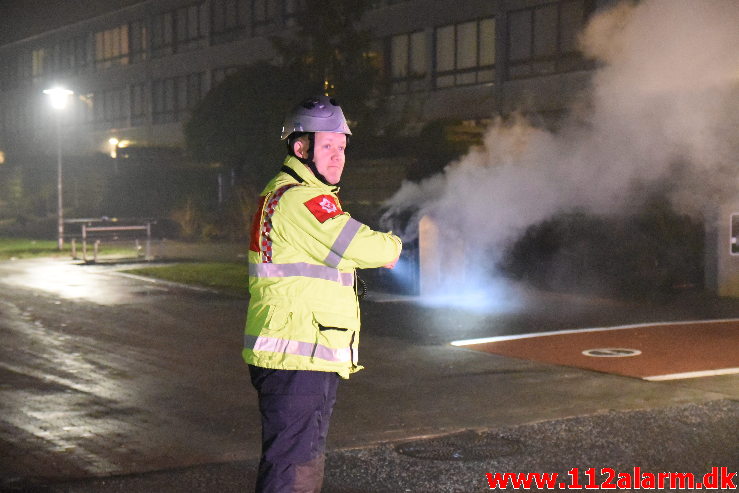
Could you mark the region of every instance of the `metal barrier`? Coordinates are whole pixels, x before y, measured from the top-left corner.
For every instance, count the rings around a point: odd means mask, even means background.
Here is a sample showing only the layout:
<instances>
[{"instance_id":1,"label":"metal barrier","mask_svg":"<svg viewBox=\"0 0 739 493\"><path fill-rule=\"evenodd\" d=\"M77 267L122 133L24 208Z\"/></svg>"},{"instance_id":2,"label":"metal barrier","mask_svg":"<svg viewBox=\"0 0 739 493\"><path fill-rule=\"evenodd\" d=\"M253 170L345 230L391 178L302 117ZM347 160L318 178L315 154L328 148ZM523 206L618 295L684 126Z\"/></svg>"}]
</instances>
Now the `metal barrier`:
<instances>
[{"instance_id":1,"label":"metal barrier","mask_svg":"<svg viewBox=\"0 0 739 493\"><path fill-rule=\"evenodd\" d=\"M142 246L139 237L134 237L136 257L142 257L146 260L152 259L151 248L151 228L152 222L147 221L143 224L111 225L93 225L96 223L107 222L106 220L96 219L96 220L82 219L78 220L70 220L69 222L81 223L82 260L89 263L88 254L88 242L94 240L93 246L93 256L92 261L97 263L102 241L107 238L111 241L119 240L118 234L122 233L126 234L140 232L145 234L144 246ZM76 238L72 238L72 254L73 258L77 258L77 249Z\"/></svg>"}]
</instances>

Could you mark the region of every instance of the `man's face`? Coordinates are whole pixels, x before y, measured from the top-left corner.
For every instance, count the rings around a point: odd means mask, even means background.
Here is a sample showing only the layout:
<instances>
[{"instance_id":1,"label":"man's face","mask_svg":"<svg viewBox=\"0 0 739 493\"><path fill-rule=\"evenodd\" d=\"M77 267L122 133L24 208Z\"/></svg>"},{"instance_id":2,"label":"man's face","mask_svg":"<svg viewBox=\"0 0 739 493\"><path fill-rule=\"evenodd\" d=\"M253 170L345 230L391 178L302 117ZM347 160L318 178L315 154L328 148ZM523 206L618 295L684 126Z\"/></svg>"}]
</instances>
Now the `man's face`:
<instances>
[{"instance_id":1,"label":"man's face","mask_svg":"<svg viewBox=\"0 0 739 493\"><path fill-rule=\"evenodd\" d=\"M337 184L340 180L343 170L345 161L346 135L338 133L316 132L314 143L314 161L318 172L322 174L330 184Z\"/></svg>"}]
</instances>

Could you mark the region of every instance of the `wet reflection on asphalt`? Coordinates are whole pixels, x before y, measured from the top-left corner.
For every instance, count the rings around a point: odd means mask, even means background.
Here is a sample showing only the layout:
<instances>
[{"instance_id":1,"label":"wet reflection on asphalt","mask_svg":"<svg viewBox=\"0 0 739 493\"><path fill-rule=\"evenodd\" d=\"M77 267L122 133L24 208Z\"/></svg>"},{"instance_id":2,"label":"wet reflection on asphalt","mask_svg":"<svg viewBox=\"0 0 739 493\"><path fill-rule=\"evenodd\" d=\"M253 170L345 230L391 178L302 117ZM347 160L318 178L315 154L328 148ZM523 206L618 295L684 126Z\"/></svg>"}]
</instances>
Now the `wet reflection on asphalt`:
<instances>
[{"instance_id":1,"label":"wet reflection on asphalt","mask_svg":"<svg viewBox=\"0 0 739 493\"><path fill-rule=\"evenodd\" d=\"M143 294L147 295L166 292L168 288L151 283L143 291L140 283L124 282L120 280L111 283L110 274L114 267L101 265L87 265L74 262L50 259L41 259L26 261L18 261L10 263L5 274L0 280L4 284L48 292L66 299L79 299L105 305L128 303L133 302Z\"/></svg>"},{"instance_id":2,"label":"wet reflection on asphalt","mask_svg":"<svg viewBox=\"0 0 739 493\"><path fill-rule=\"evenodd\" d=\"M243 413L248 401L234 391L233 385L245 385L247 376L238 357L242 306L234 300L213 298L205 308L198 308L183 290L115 274L113 266L82 265L66 260L39 259L0 263L0 461L0 491L6 478L25 476L56 478L119 474L223 460L244 455L245 435L236 433L226 414ZM223 322L208 330L202 320L219 320ZM224 375L236 375L221 385ZM232 354L233 358L217 358L224 353Z\"/></svg>"}]
</instances>

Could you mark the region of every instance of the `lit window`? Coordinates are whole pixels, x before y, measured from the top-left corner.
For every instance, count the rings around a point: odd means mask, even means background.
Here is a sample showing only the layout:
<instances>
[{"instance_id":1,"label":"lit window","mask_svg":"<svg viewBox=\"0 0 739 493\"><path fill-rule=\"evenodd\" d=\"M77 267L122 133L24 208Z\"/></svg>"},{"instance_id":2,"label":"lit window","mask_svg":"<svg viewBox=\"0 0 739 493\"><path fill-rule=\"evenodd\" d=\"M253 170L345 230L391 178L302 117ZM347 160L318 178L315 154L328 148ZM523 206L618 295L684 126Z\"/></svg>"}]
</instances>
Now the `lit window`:
<instances>
[{"instance_id":1,"label":"lit window","mask_svg":"<svg viewBox=\"0 0 739 493\"><path fill-rule=\"evenodd\" d=\"M508 79L538 76L587 68L584 60L578 52L577 39L587 17L586 0L562 0L556 2L525 9L508 12Z\"/></svg>"},{"instance_id":2,"label":"lit window","mask_svg":"<svg viewBox=\"0 0 739 493\"><path fill-rule=\"evenodd\" d=\"M32 73L33 77L37 77L42 75L46 72L48 72L48 54L46 49L42 48L40 49L33 50L32 55Z\"/></svg>"},{"instance_id":3,"label":"lit window","mask_svg":"<svg viewBox=\"0 0 739 493\"><path fill-rule=\"evenodd\" d=\"M390 41L390 71L393 92L404 92L422 89L425 76L427 71L426 52L426 36L424 32L420 31L412 33L393 36Z\"/></svg>"},{"instance_id":4,"label":"lit window","mask_svg":"<svg viewBox=\"0 0 739 493\"><path fill-rule=\"evenodd\" d=\"M495 47L495 22L493 17L485 19L450 25L437 28L435 37L436 49L435 79L437 88L465 85L491 83L494 79Z\"/></svg>"},{"instance_id":5,"label":"lit window","mask_svg":"<svg viewBox=\"0 0 739 493\"><path fill-rule=\"evenodd\" d=\"M123 65L128 64L129 60L129 25L125 25L104 31L95 32L95 63L97 67L106 68L115 65Z\"/></svg>"}]
</instances>

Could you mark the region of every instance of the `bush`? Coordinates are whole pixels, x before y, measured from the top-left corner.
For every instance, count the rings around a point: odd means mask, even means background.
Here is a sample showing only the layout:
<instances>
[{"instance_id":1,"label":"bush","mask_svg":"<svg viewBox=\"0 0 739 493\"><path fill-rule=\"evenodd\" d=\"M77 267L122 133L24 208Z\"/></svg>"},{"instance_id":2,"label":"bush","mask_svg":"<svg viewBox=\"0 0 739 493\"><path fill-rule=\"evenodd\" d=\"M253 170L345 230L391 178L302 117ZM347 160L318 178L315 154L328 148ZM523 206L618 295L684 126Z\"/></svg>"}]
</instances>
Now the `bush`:
<instances>
[{"instance_id":1,"label":"bush","mask_svg":"<svg viewBox=\"0 0 739 493\"><path fill-rule=\"evenodd\" d=\"M691 287L703 287L704 231L703 224L687 216L675 213L666 201L657 199L648 202L639 213L624 217L599 217L580 212L560 214L538 224L530 226L521 237L511 244L501 262L500 268L511 277L528 282L540 288L621 296L629 298L660 295Z\"/></svg>"},{"instance_id":2,"label":"bush","mask_svg":"<svg viewBox=\"0 0 739 493\"><path fill-rule=\"evenodd\" d=\"M252 187L244 185L238 185L230 189L228 196L221 205L215 207L210 204L199 201L192 197L188 197L182 206L174 210L170 215L171 221L178 225L180 237L187 240L196 240L200 239L238 241L248 238L252 218L256 207L258 195L257 191Z\"/></svg>"}]
</instances>

